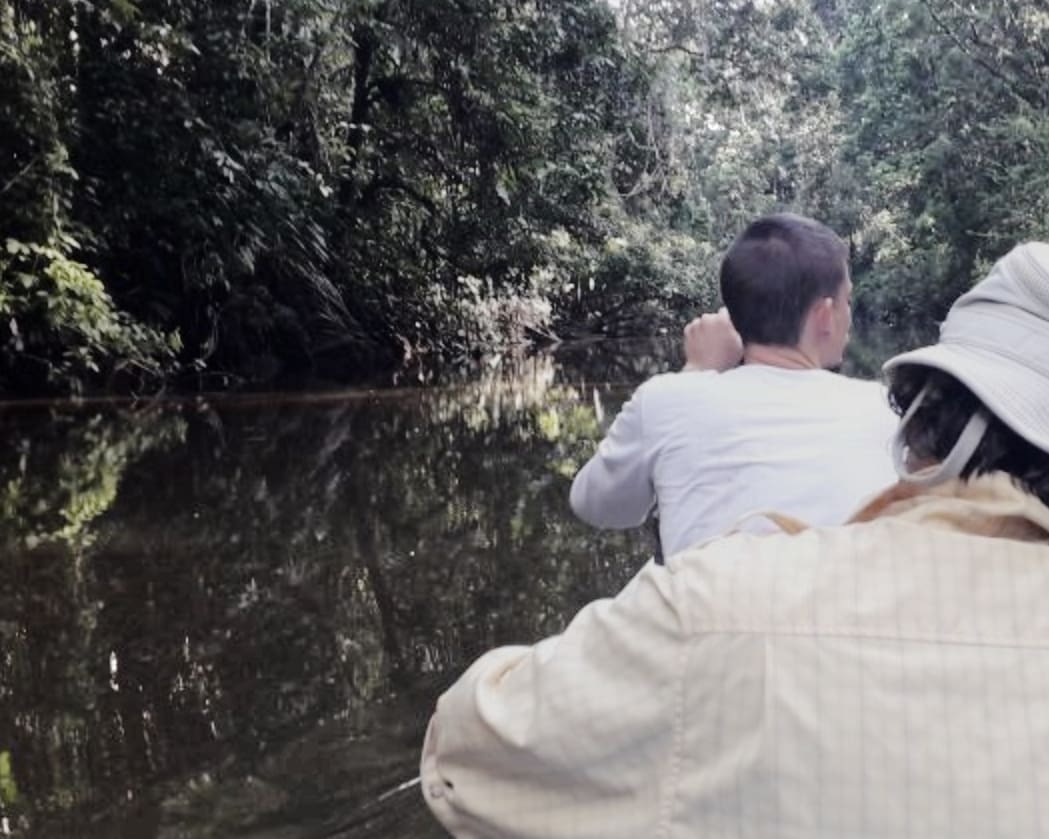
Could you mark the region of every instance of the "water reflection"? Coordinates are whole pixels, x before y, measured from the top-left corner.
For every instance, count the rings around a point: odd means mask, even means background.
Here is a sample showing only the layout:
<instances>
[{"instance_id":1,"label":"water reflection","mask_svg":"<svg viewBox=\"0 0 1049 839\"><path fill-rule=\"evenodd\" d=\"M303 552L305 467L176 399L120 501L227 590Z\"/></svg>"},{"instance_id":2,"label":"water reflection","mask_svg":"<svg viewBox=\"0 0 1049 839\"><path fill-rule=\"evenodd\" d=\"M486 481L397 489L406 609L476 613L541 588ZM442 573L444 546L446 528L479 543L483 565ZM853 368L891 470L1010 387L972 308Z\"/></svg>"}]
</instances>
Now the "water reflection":
<instances>
[{"instance_id":1,"label":"water reflection","mask_svg":"<svg viewBox=\"0 0 1049 839\"><path fill-rule=\"evenodd\" d=\"M492 644L527 641L559 629L566 617L593 596L614 591L643 561L649 548L643 535L598 535L572 520L565 505L569 478L600 432L591 388L568 383L577 376L546 357L458 388L276 400L260 397L133 406L41 406L0 412L6 445L0 456L0 541L5 552L0 577L0 799L7 832L20 836L440 836L412 788L378 798L414 776L422 729L436 695L468 660ZM597 399L612 414L624 391L602 388Z\"/></svg>"},{"instance_id":2,"label":"water reflection","mask_svg":"<svg viewBox=\"0 0 1049 839\"><path fill-rule=\"evenodd\" d=\"M574 521L567 508L568 482L633 384L675 362L673 341L584 345L489 374L463 387L273 398L262 396L162 403L142 408L119 404L25 406L0 410L5 445L0 455L0 834L44 837L426 837L442 835L410 785L427 716L437 695L477 653L499 643L528 642L555 631L584 601L616 591L653 550L645 533L599 534Z\"/></svg>"}]
</instances>

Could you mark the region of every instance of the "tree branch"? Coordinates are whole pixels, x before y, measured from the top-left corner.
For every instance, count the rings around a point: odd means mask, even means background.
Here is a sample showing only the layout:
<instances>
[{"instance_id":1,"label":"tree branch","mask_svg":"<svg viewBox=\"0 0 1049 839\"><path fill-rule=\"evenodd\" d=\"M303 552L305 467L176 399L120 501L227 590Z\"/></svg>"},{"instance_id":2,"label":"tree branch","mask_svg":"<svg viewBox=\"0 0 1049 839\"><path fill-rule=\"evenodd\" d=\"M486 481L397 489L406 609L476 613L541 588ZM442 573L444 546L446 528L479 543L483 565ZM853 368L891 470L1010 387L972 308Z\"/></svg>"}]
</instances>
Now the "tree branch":
<instances>
[{"instance_id":1,"label":"tree branch","mask_svg":"<svg viewBox=\"0 0 1049 839\"><path fill-rule=\"evenodd\" d=\"M4 194L10 189L22 178L40 161L40 157L35 157L24 167L11 178L0 190L0 195Z\"/></svg>"},{"instance_id":2,"label":"tree branch","mask_svg":"<svg viewBox=\"0 0 1049 839\"><path fill-rule=\"evenodd\" d=\"M680 44L671 44L669 45L648 47L647 52L654 54L664 54L672 52L679 52L694 58L707 60L710 57L706 54Z\"/></svg>"}]
</instances>

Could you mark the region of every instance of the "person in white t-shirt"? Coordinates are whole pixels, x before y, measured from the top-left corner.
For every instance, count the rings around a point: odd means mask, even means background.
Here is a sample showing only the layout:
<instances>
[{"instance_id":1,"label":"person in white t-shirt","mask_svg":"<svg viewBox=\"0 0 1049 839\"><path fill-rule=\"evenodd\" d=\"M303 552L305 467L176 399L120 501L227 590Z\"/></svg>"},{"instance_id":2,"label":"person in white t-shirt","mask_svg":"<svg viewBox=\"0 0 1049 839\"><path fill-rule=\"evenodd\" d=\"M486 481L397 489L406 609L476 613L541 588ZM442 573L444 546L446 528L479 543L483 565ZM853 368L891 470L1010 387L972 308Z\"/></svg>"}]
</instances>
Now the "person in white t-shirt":
<instances>
[{"instance_id":1,"label":"person in white t-shirt","mask_svg":"<svg viewBox=\"0 0 1049 839\"><path fill-rule=\"evenodd\" d=\"M638 526L658 507L661 547L667 557L739 526L761 528L759 517L744 521L750 514L774 510L813 525L840 524L869 496L896 481L889 444L898 422L879 383L847 378L830 370L841 364L851 325L851 284L845 244L828 227L805 217L784 213L758 218L737 238L722 261L720 280L726 310L694 320L685 330L686 364L682 372L659 375L642 384L622 409L596 453L574 478L569 502L577 515L594 527L620 529Z\"/></svg>"}]
</instances>

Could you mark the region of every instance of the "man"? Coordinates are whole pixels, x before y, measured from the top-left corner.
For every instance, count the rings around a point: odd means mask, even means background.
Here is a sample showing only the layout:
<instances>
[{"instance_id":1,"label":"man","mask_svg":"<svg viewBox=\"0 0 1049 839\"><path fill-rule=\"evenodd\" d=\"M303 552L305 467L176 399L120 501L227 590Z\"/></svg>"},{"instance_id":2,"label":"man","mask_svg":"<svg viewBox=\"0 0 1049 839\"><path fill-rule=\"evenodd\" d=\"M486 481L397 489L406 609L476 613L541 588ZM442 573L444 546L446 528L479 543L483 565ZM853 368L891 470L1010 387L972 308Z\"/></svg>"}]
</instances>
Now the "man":
<instances>
[{"instance_id":1,"label":"man","mask_svg":"<svg viewBox=\"0 0 1049 839\"><path fill-rule=\"evenodd\" d=\"M841 363L851 324L851 290L846 247L830 229L812 220L787 213L760 218L743 232L722 260L720 283L727 310L695 321L686 329L686 371L657 376L642 385L620 412L594 457L578 473L571 488L570 505L580 518L600 528L636 527L658 505L662 549L667 556L727 531L751 511L774 508L813 524L841 523L861 500L892 482L894 477L887 444L897 423L880 384L849 379L829 371Z\"/></svg>"},{"instance_id":2,"label":"man","mask_svg":"<svg viewBox=\"0 0 1049 839\"><path fill-rule=\"evenodd\" d=\"M1027 244L1013 250L950 310L938 343L889 361L893 404L905 414L896 438L902 481L862 508L848 525L772 535L736 534L670 558L666 570L648 564L616 598L589 604L562 634L531 647L499 648L480 659L439 701L421 758L423 791L434 814L458 837L663 837L758 837L762 839L1041 836L1049 827L1049 406L1049 244Z\"/></svg>"}]
</instances>

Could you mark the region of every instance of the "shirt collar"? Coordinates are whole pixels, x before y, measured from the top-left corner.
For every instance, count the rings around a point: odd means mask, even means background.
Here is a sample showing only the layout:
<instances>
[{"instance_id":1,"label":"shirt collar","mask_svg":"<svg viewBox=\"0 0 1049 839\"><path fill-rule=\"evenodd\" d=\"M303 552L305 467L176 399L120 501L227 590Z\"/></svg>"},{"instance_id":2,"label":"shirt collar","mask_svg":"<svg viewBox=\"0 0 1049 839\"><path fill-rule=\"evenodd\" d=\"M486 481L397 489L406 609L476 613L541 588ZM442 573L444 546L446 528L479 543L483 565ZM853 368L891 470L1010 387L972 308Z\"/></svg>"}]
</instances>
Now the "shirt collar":
<instances>
[{"instance_id":1,"label":"shirt collar","mask_svg":"<svg viewBox=\"0 0 1049 839\"><path fill-rule=\"evenodd\" d=\"M898 483L873 498L852 516L848 523L868 522L877 519L896 518L925 526L939 527L981 535L1009 538L1025 541L1049 541L1049 508L1036 497L1020 488L1007 473L995 472L964 480L954 479L932 487L924 487Z\"/></svg>"}]
</instances>

